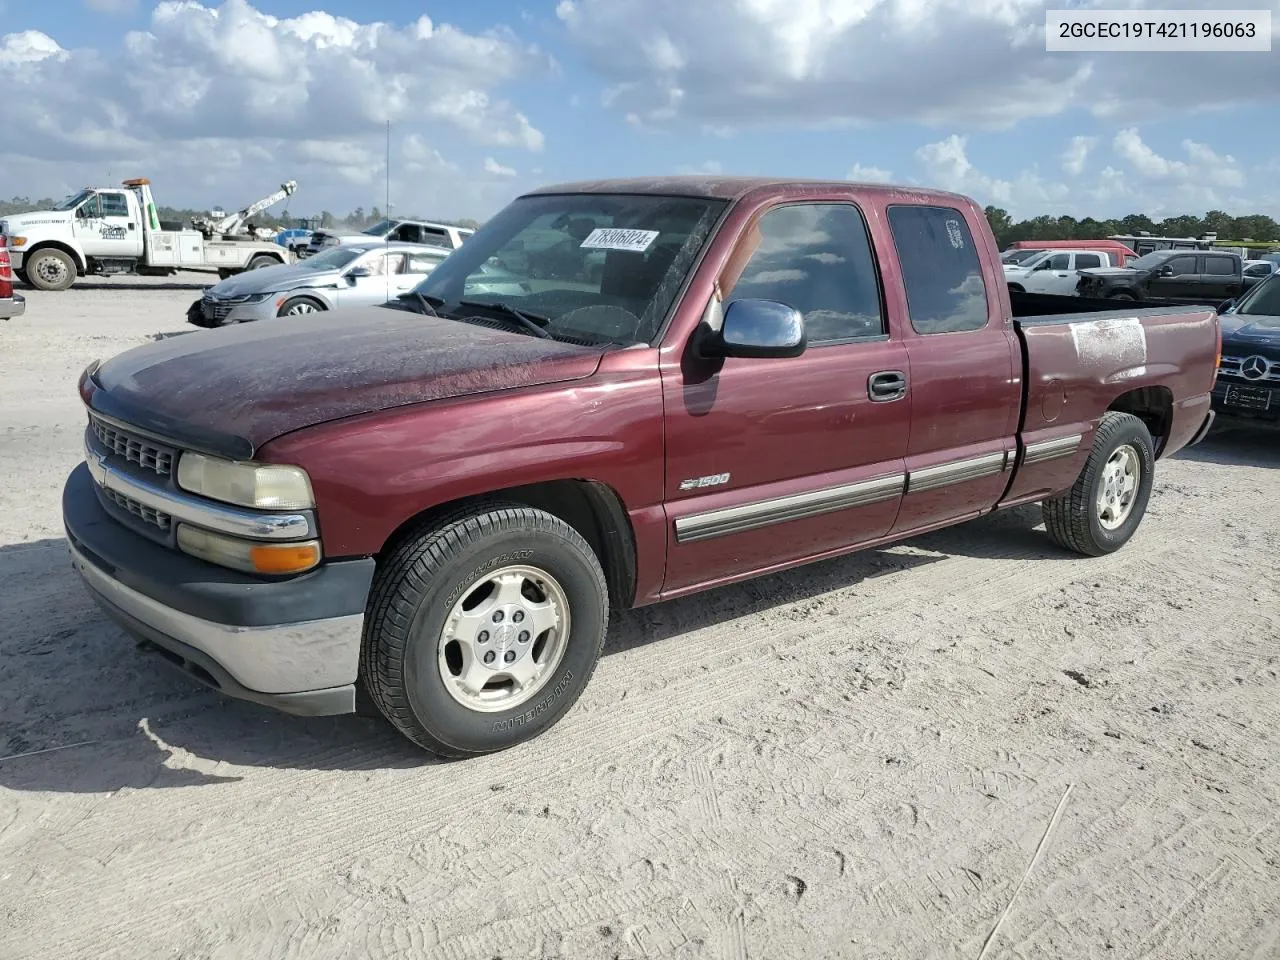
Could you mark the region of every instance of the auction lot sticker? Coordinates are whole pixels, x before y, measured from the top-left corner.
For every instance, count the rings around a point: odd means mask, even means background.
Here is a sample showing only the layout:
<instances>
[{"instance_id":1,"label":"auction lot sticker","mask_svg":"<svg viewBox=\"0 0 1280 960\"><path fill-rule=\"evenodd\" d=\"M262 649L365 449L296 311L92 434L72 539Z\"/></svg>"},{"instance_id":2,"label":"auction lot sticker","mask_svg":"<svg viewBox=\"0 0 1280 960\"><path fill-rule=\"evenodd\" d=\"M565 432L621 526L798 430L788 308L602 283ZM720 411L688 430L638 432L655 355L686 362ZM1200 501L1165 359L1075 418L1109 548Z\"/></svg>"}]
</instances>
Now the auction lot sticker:
<instances>
[{"instance_id":1,"label":"auction lot sticker","mask_svg":"<svg viewBox=\"0 0 1280 960\"><path fill-rule=\"evenodd\" d=\"M1046 10L1046 51L1132 52L1269 52L1272 48L1271 10Z\"/></svg>"},{"instance_id":2,"label":"auction lot sticker","mask_svg":"<svg viewBox=\"0 0 1280 960\"><path fill-rule=\"evenodd\" d=\"M623 251L639 253L644 253L659 235L659 231L614 228L596 228L581 243L580 248Z\"/></svg>"}]
</instances>

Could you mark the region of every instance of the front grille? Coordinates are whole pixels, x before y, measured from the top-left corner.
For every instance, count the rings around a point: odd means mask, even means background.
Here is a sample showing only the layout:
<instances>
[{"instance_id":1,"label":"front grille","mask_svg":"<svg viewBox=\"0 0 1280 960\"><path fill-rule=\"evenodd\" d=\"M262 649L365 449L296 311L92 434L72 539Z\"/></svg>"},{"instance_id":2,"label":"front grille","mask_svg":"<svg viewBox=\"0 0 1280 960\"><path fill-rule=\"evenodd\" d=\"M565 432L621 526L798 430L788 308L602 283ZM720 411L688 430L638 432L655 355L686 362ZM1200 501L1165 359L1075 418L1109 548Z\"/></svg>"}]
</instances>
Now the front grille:
<instances>
[{"instance_id":1,"label":"front grille","mask_svg":"<svg viewBox=\"0 0 1280 960\"><path fill-rule=\"evenodd\" d=\"M170 530L172 523L172 516L167 513L154 509L112 489L100 487L101 492L113 503L121 509L166 533Z\"/></svg>"},{"instance_id":2,"label":"front grille","mask_svg":"<svg viewBox=\"0 0 1280 960\"><path fill-rule=\"evenodd\" d=\"M96 417L91 417L92 429L99 442L110 452L161 476L168 477L172 472L174 452L158 445L142 437L116 427Z\"/></svg>"},{"instance_id":3,"label":"front grille","mask_svg":"<svg viewBox=\"0 0 1280 960\"><path fill-rule=\"evenodd\" d=\"M202 299L202 312L206 319L224 320L229 316L233 305L218 301L207 294Z\"/></svg>"},{"instance_id":4,"label":"front grille","mask_svg":"<svg viewBox=\"0 0 1280 960\"><path fill-rule=\"evenodd\" d=\"M1229 356L1223 355L1219 369L1220 374L1258 383L1273 383L1280 382L1280 361L1275 361L1255 355Z\"/></svg>"}]
</instances>

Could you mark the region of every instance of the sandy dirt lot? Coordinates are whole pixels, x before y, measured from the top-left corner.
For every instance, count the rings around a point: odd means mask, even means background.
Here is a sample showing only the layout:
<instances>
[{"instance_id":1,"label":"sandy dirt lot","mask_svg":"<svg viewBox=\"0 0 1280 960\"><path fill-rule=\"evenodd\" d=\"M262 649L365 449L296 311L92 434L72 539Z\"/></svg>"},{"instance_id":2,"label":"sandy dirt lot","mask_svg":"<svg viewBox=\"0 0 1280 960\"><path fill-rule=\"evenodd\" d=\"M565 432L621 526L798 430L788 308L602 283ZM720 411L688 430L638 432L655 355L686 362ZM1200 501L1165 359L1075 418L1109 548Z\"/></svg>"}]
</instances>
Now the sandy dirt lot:
<instances>
[{"instance_id":1,"label":"sandy dirt lot","mask_svg":"<svg viewBox=\"0 0 1280 960\"><path fill-rule=\"evenodd\" d=\"M1280 435L1231 426L1160 467L1149 516L1136 539L1117 555L1092 561L1062 554L1043 536L1037 508L995 516L908 543L618 617L607 653L581 703L545 738L506 754L448 765L429 762L378 721L353 718L295 719L213 695L140 653L94 609L71 572L60 530L60 486L79 458L83 421L74 380L88 361L184 329L183 310L206 280L101 283L54 295L30 292L27 316L0 325L0 753L0 832L0 958L25 958L632 958L975 958L1013 897L987 958L1280 958ZM1059 818L1030 874L1026 870L1067 790Z\"/></svg>"}]
</instances>

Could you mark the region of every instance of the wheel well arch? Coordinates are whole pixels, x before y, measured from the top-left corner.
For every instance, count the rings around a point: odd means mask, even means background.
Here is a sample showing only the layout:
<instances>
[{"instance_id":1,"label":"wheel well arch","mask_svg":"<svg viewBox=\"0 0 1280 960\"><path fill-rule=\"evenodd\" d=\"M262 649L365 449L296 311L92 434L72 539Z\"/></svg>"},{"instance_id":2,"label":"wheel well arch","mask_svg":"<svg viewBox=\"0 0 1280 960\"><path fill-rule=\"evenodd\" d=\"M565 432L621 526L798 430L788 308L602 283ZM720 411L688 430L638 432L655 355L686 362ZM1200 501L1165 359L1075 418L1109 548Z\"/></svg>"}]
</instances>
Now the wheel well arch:
<instances>
[{"instance_id":1,"label":"wheel well arch","mask_svg":"<svg viewBox=\"0 0 1280 960\"><path fill-rule=\"evenodd\" d=\"M26 271L29 258L42 250L53 248L65 253L71 257L80 275L88 268L84 258L74 247L59 240L44 240L38 242L24 252L22 269Z\"/></svg>"},{"instance_id":2,"label":"wheel well arch","mask_svg":"<svg viewBox=\"0 0 1280 960\"><path fill-rule=\"evenodd\" d=\"M564 479L503 488L433 505L404 521L393 531L374 558L380 565L407 538L418 535L443 515L468 507L480 507L496 501L514 502L552 514L571 526L586 540L598 557L605 574L611 605L618 610L634 606L636 583L636 557L635 534L621 498L609 484L583 479Z\"/></svg>"},{"instance_id":3,"label":"wheel well arch","mask_svg":"<svg viewBox=\"0 0 1280 960\"><path fill-rule=\"evenodd\" d=\"M1174 404L1172 391L1165 386L1154 385L1139 388L1123 393L1108 405L1107 410L1134 415L1144 422L1152 438L1156 456L1160 456L1171 430Z\"/></svg>"}]
</instances>

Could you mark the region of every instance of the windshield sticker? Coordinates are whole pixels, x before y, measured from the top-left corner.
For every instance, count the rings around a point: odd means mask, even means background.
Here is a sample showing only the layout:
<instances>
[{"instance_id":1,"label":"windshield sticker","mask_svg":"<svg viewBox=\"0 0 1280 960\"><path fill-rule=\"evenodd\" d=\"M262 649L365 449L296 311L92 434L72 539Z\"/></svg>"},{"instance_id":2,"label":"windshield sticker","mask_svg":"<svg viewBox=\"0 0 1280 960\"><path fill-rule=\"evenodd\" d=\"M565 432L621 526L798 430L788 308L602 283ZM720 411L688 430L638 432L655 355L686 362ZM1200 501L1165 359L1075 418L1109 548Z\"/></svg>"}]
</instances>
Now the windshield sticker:
<instances>
[{"instance_id":1,"label":"windshield sticker","mask_svg":"<svg viewBox=\"0 0 1280 960\"><path fill-rule=\"evenodd\" d=\"M659 231L610 228L595 228L582 242L579 248L586 249L613 250L640 253L645 252L659 236Z\"/></svg>"}]
</instances>

